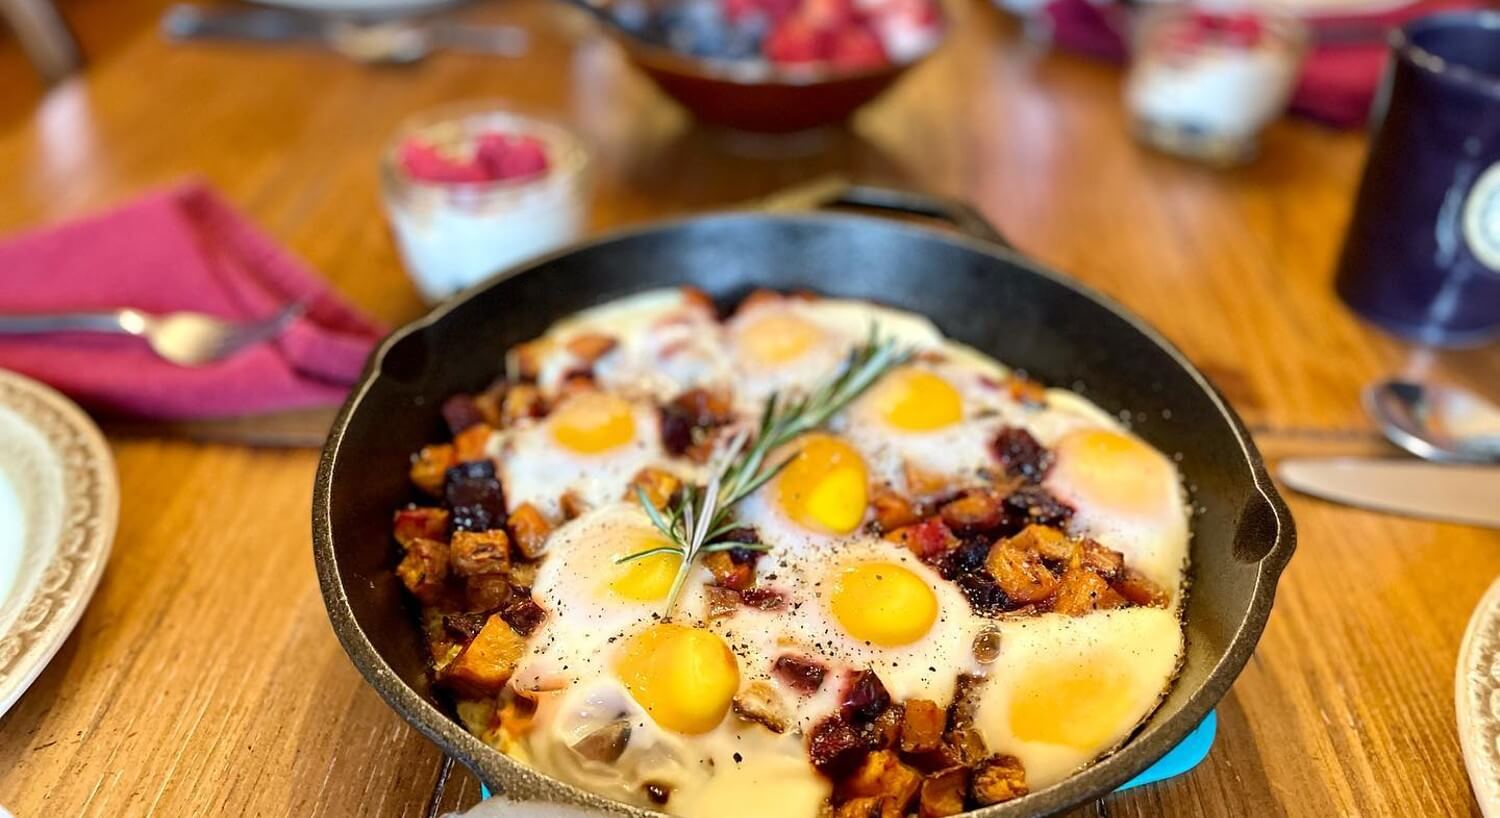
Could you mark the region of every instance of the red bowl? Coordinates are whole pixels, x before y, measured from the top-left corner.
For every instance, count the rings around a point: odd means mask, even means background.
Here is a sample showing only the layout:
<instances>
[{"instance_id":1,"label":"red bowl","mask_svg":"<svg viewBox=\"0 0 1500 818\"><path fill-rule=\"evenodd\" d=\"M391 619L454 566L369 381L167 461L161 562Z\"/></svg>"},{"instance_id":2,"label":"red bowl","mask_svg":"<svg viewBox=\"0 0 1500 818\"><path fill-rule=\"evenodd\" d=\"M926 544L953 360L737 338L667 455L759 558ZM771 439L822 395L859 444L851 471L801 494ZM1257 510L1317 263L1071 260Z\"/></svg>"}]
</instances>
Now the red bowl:
<instances>
[{"instance_id":1,"label":"red bowl","mask_svg":"<svg viewBox=\"0 0 1500 818\"><path fill-rule=\"evenodd\" d=\"M858 71L841 71L824 66L777 66L768 62L737 62L697 58L640 40L610 26L608 31L623 48L631 61L666 93L702 121L739 130L768 133L784 133L806 130L842 121L892 85L905 72L935 51L947 35L947 20L942 21L938 38L926 51L907 61Z\"/></svg>"}]
</instances>

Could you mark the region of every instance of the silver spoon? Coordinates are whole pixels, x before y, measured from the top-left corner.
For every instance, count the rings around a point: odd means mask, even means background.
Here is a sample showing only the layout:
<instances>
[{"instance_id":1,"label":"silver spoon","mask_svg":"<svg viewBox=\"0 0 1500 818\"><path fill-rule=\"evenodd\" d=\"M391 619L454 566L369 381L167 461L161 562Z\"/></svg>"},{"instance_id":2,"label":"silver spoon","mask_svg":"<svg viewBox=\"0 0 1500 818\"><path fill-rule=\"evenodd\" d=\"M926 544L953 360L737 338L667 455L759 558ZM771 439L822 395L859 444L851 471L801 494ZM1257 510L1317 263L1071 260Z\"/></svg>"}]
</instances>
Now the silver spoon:
<instances>
[{"instance_id":1,"label":"silver spoon","mask_svg":"<svg viewBox=\"0 0 1500 818\"><path fill-rule=\"evenodd\" d=\"M1425 460L1460 463L1500 463L1500 408L1473 393L1458 387L1410 381L1392 380L1371 385L1365 389L1362 398L1366 411L1392 443Z\"/></svg>"},{"instance_id":2,"label":"silver spoon","mask_svg":"<svg viewBox=\"0 0 1500 818\"><path fill-rule=\"evenodd\" d=\"M0 316L0 335L43 334L62 332L82 332L131 335L143 338L159 357L182 366L201 366L224 359L245 348L278 337L305 309L305 304L296 302L263 319L250 322L233 322L194 312L179 312L155 315L132 309L98 312L10 315Z\"/></svg>"}]
</instances>

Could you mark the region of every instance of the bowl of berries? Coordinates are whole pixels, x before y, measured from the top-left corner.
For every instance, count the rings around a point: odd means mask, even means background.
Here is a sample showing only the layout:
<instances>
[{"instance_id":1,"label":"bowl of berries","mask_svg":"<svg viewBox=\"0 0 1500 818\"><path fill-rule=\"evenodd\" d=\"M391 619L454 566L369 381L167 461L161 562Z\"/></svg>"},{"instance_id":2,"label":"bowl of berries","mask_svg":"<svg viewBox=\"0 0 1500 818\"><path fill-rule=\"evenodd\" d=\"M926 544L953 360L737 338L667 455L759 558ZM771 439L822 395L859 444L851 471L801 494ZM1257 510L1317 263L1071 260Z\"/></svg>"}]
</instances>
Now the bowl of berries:
<instances>
[{"instance_id":1,"label":"bowl of berries","mask_svg":"<svg viewBox=\"0 0 1500 818\"><path fill-rule=\"evenodd\" d=\"M704 122L752 132L796 132L839 122L886 90L898 77L937 48L946 33L947 21L938 0L600 0L571 0L597 16L633 62L665 92Z\"/></svg>"}]
</instances>

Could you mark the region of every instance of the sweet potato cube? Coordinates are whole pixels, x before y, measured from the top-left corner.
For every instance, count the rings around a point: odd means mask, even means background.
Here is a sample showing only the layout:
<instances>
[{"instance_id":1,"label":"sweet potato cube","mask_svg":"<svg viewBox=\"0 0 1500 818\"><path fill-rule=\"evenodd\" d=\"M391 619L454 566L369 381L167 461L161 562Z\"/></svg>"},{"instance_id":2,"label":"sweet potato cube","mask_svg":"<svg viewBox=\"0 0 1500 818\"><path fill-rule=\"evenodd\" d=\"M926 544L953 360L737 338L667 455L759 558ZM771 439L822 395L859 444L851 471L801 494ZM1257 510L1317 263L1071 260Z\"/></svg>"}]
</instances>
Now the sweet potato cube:
<instances>
[{"instance_id":1,"label":"sweet potato cube","mask_svg":"<svg viewBox=\"0 0 1500 818\"><path fill-rule=\"evenodd\" d=\"M559 500L560 509L565 520L575 519L590 510L591 506L582 496L575 491L570 489L563 494Z\"/></svg>"},{"instance_id":2,"label":"sweet potato cube","mask_svg":"<svg viewBox=\"0 0 1500 818\"><path fill-rule=\"evenodd\" d=\"M553 529L551 522L531 503L523 503L508 516L507 523L513 542L523 557L529 560L535 560L545 553L546 542Z\"/></svg>"},{"instance_id":3,"label":"sweet potato cube","mask_svg":"<svg viewBox=\"0 0 1500 818\"><path fill-rule=\"evenodd\" d=\"M1077 546L1063 531L1052 527L1038 524L1030 524L1020 532L1006 540L1009 546L1020 551L1037 553L1045 560L1056 562L1066 562L1070 561Z\"/></svg>"},{"instance_id":4,"label":"sweet potato cube","mask_svg":"<svg viewBox=\"0 0 1500 818\"><path fill-rule=\"evenodd\" d=\"M446 509L425 507L401 509L396 512L394 518L394 537L404 549L415 539L445 540L448 536L449 513Z\"/></svg>"},{"instance_id":5,"label":"sweet potato cube","mask_svg":"<svg viewBox=\"0 0 1500 818\"><path fill-rule=\"evenodd\" d=\"M891 802L904 814L907 807L916 796L922 781L922 776L917 770L902 762L893 750L878 750L867 755L857 768L837 784L836 793L840 799L877 798Z\"/></svg>"},{"instance_id":6,"label":"sweet potato cube","mask_svg":"<svg viewBox=\"0 0 1500 818\"><path fill-rule=\"evenodd\" d=\"M1078 559L1082 567L1111 582L1118 578L1124 570L1124 558L1121 552L1110 549L1091 539L1085 539L1079 544Z\"/></svg>"},{"instance_id":7,"label":"sweet potato cube","mask_svg":"<svg viewBox=\"0 0 1500 818\"><path fill-rule=\"evenodd\" d=\"M1170 600L1170 594L1139 571L1132 568L1125 568L1112 586L1122 596L1133 605L1165 608Z\"/></svg>"},{"instance_id":8,"label":"sweet potato cube","mask_svg":"<svg viewBox=\"0 0 1500 818\"><path fill-rule=\"evenodd\" d=\"M509 679L525 649L525 640L518 634L498 615L491 615L477 635L445 669L442 675L443 681L463 694L478 697L496 695Z\"/></svg>"},{"instance_id":9,"label":"sweet potato cube","mask_svg":"<svg viewBox=\"0 0 1500 818\"><path fill-rule=\"evenodd\" d=\"M615 348L618 344L618 340L612 336L594 332L584 332L570 338L565 344L568 351L574 358L585 364L592 364Z\"/></svg>"},{"instance_id":10,"label":"sweet potato cube","mask_svg":"<svg viewBox=\"0 0 1500 818\"><path fill-rule=\"evenodd\" d=\"M1055 612L1074 616L1097 610L1104 610L1123 607L1127 604L1126 599L1117 592L1100 576L1079 566L1073 566L1066 571L1057 586L1053 608Z\"/></svg>"},{"instance_id":11,"label":"sweet potato cube","mask_svg":"<svg viewBox=\"0 0 1500 818\"><path fill-rule=\"evenodd\" d=\"M940 473L928 471L906 460L903 464L903 472L908 493L914 497L923 498L928 498L947 492L949 485L949 476Z\"/></svg>"},{"instance_id":12,"label":"sweet potato cube","mask_svg":"<svg viewBox=\"0 0 1500 818\"><path fill-rule=\"evenodd\" d=\"M446 471L458 462L454 446L446 444L424 446L413 458L409 474L412 483L423 492L439 497L443 495Z\"/></svg>"},{"instance_id":13,"label":"sweet potato cube","mask_svg":"<svg viewBox=\"0 0 1500 818\"><path fill-rule=\"evenodd\" d=\"M706 615L709 620L717 619L731 615L737 611L742 603L742 598L739 592L732 589L712 585L704 587L706 602Z\"/></svg>"},{"instance_id":14,"label":"sweet potato cube","mask_svg":"<svg viewBox=\"0 0 1500 818\"><path fill-rule=\"evenodd\" d=\"M453 443L456 458L458 462L466 462L484 459L488 456L487 447L494 430L486 423L479 422L471 425L455 436Z\"/></svg>"},{"instance_id":15,"label":"sweet potato cube","mask_svg":"<svg viewBox=\"0 0 1500 818\"><path fill-rule=\"evenodd\" d=\"M512 593L512 588L505 575L499 574L482 574L468 577L465 582L465 596L468 612L489 612L498 610L510 600Z\"/></svg>"},{"instance_id":16,"label":"sweet potato cube","mask_svg":"<svg viewBox=\"0 0 1500 818\"><path fill-rule=\"evenodd\" d=\"M500 420L503 426L510 426L523 419L542 416L545 410L545 400L540 390L532 384L523 383L514 385L507 390L500 404Z\"/></svg>"},{"instance_id":17,"label":"sweet potato cube","mask_svg":"<svg viewBox=\"0 0 1500 818\"><path fill-rule=\"evenodd\" d=\"M450 564L456 574L467 577L479 575L505 574L510 567L509 538L503 530L496 529L479 532L459 531L454 533L450 546Z\"/></svg>"},{"instance_id":18,"label":"sweet potato cube","mask_svg":"<svg viewBox=\"0 0 1500 818\"><path fill-rule=\"evenodd\" d=\"M627 488L625 500L635 502L641 493L658 510L665 509L671 498L681 486L681 480L671 473L657 467L645 467L636 474Z\"/></svg>"},{"instance_id":19,"label":"sweet potato cube","mask_svg":"<svg viewBox=\"0 0 1500 818\"><path fill-rule=\"evenodd\" d=\"M923 753L940 749L947 713L933 701L914 697L905 703L900 739L901 750L908 753Z\"/></svg>"},{"instance_id":20,"label":"sweet potato cube","mask_svg":"<svg viewBox=\"0 0 1500 818\"><path fill-rule=\"evenodd\" d=\"M919 521L915 505L886 484L875 487L871 501L876 522L882 532L890 532L905 526L913 525Z\"/></svg>"},{"instance_id":21,"label":"sweet potato cube","mask_svg":"<svg viewBox=\"0 0 1500 818\"><path fill-rule=\"evenodd\" d=\"M981 807L1012 800L1025 795L1029 792L1026 782L1024 769L1019 759L1013 756L1000 754L992 756L975 765L970 782L970 791L973 798Z\"/></svg>"},{"instance_id":22,"label":"sweet potato cube","mask_svg":"<svg viewBox=\"0 0 1500 818\"><path fill-rule=\"evenodd\" d=\"M1046 567L1037 551L1024 550L1008 540L1002 540L992 546L986 560L986 567L1009 599L1019 604L1031 604L1047 599L1057 590L1059 583L1057 577Z\"/></svg>"},{"instance_id":23,"label":"sweet potato cube","mask_svg":"<svg viewBox=\"0 0 1500 818\"><path fill-rule=\"evenodd\" d=\"M396 569L396 573L410 592L425 604L436 604L442 599L445 581L449 572L449 547L443 541L419 538L408 544L406 555Z\"/></svg>"},{"instance_id":24,"label":"sweet potato cube","mask_svg":"<svg viewBox=\"0 0 1500 818\"><path fill-rule=\"evenodd\" d=\"M963 533L975 533L990 532L999 527L1005 518L1003 498L999 493L988 489L970 489L941 507L940 514L943 520L950 528Z\"/></svg>"},{"instance_id":25,"label":"sweet potato cube","mask_svg":"<svg viewBox=\"0 0 1500 818\"><path fill-rule=\"evenodd\" d=\"M962 766L955 766L941 770L926 777L922 783L919 793L918 818L944 818L964 812L966 792L969 786L969 769Z\"/></svg>"},{"instance_id":26,"label":"sweet potato cube","mask_svg":"<svg viewBox=\"0 0 1500 818\"><path fill-rule=\"evenodd\" d=\"M747 589L753 584L755 578L754 565L748 562L736 563L728 551L716 551L708 554L703 560L704 564L712 573L718 585L740 591Z\"/></svg>"},{"instance_id":27,"label":"sweet potato cube","mask_svg":"<svg viewBox=\"0 0 1500 818\"><path fill-rule=\"evenodd\" d=\"M844 802L834 809L832 818L903 818L904 812L890 800L876 797L863 797Z\"/></svg>"}]
</instances>

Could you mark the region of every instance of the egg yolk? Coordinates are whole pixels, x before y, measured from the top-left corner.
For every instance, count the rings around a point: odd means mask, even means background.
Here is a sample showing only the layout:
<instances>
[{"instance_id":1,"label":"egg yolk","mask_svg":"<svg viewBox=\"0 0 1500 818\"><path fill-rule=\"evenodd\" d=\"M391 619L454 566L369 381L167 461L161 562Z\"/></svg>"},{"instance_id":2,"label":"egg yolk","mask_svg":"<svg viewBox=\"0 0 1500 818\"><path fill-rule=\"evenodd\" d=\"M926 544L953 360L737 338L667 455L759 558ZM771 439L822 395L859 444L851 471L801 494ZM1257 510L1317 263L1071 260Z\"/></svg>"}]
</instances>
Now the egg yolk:
<instances>
[{"instance_id":1,"label":"egg yolk","mask_svg":"<svg viewBox=\"0 0 1500 818\"><path fill-rule=\"evenodd\" d=\"M1076 494L1081 502L1128 514L1154 515L1162 505L1163 487L1172 485L1175 480L1171 467L1162 455L1133 437L1107 430L1090 429L1072 433L1063 438L1056 447L1056 464L1051 482L1058 484L1067 493Z\"/></svg>"},{"instance_id":2,"label":"egg yolk","mask_svg":"<svg viewBox=\"0 0 1500 818\"><path fill-rule=\"evenodd\" d=\"M791 444L798 452L776 479L779 505L793 521L806 528L832 534L846 534L854 530L864 518L867 506L868 474L865 463L856 451L843 441L829 435L816 434L806 436Z\"/></svg>"},{"instance_id":3,"label":"egg yolk","mask_svg":"<svg viewBox=\"0 0 1500 818\"><path fill-rule=\"evenodd\" d=\"M598 454L628 443L635 438L635 425L631 405L620 397L602 392L585 392L566 399L552 414L549 421L553 439L563 447L578 454Z\"/></svg>"},{"instance_id":4,"label":"egg yolk","mask_svg":"<svg viewBox=\"0 0 1500 818\"><path fill-rule=\"evenodd\" d=\"M626 642L615 669L619 678L636 702L663 728L686 734L700 734L711 730L722 721L739 686L739 672L735 656L720 637L708 630L670 623L662 623L649 626Z\"/></svg>"},{"instance_id":5,"label":"egg yolk","mask_svg":"<svg viewBox=\"0 0 1500 818\"><path fill-rule=\"evenodd\" d=\"M892 562L870 562L844 568L836 578L830 600L831 611L851 637L885 647L897 647L915 642L931 629L938 612L936 595L925 581L909 569Z\"/></svg>"},{"instance_id":6,"label":"egg yolk","mask_svg":"<svg viewBox=\"0 0 1500 818\"><path fill-rule=\"evenodd\" d=\"M880 414L888 424L899 429L916 432L931 431L958 422L962 416L962 401L958 392L947 380L932 372L923 369L905 368L892 373L882 380L872 397Z\"/></svg>"},{"instance_id":7,"label":"egg yolk","mask_svg":"<svg viewBox=\"0 0 1500 818\"><path fill-rule=\"evenodd\" d=\"M622 598L637 602L652 602L664 599L675 579L681 565L681 556L675 553L661 552L614 565L615 572L608 585L610 591ZM669 544L663 538L654 539L647 538L627 554Z\"/></svg>"},{"instance_id":8,"label":"egg yolk","mask_svg":"<svg viewBox=\"0 0 1500 818\"><path fill-rule=\"evenodd\" d=\"M1015 737L1022 741L1061 745L1092 752L1122 736L1133 722L1132 704L1136 698L1134 680L1120 656L1089 656L1087 664L1056 662L1043 664L1023 674L1010 699L1010 728Z\"/></svg>"},{"instance_id":9,"label":"egg yolk","mask_svg":"<svg viewBox=\"0 0 1500 818\"><path fill-rule=\"evenodd\" d=\"M738 335L738 342L747 357L753 362L762 366L775 366L787 363L800 357L823 340L823 332L815 325L794 315L772 314L757 319L745 326Z\"/></svg>"}]
</instances>

